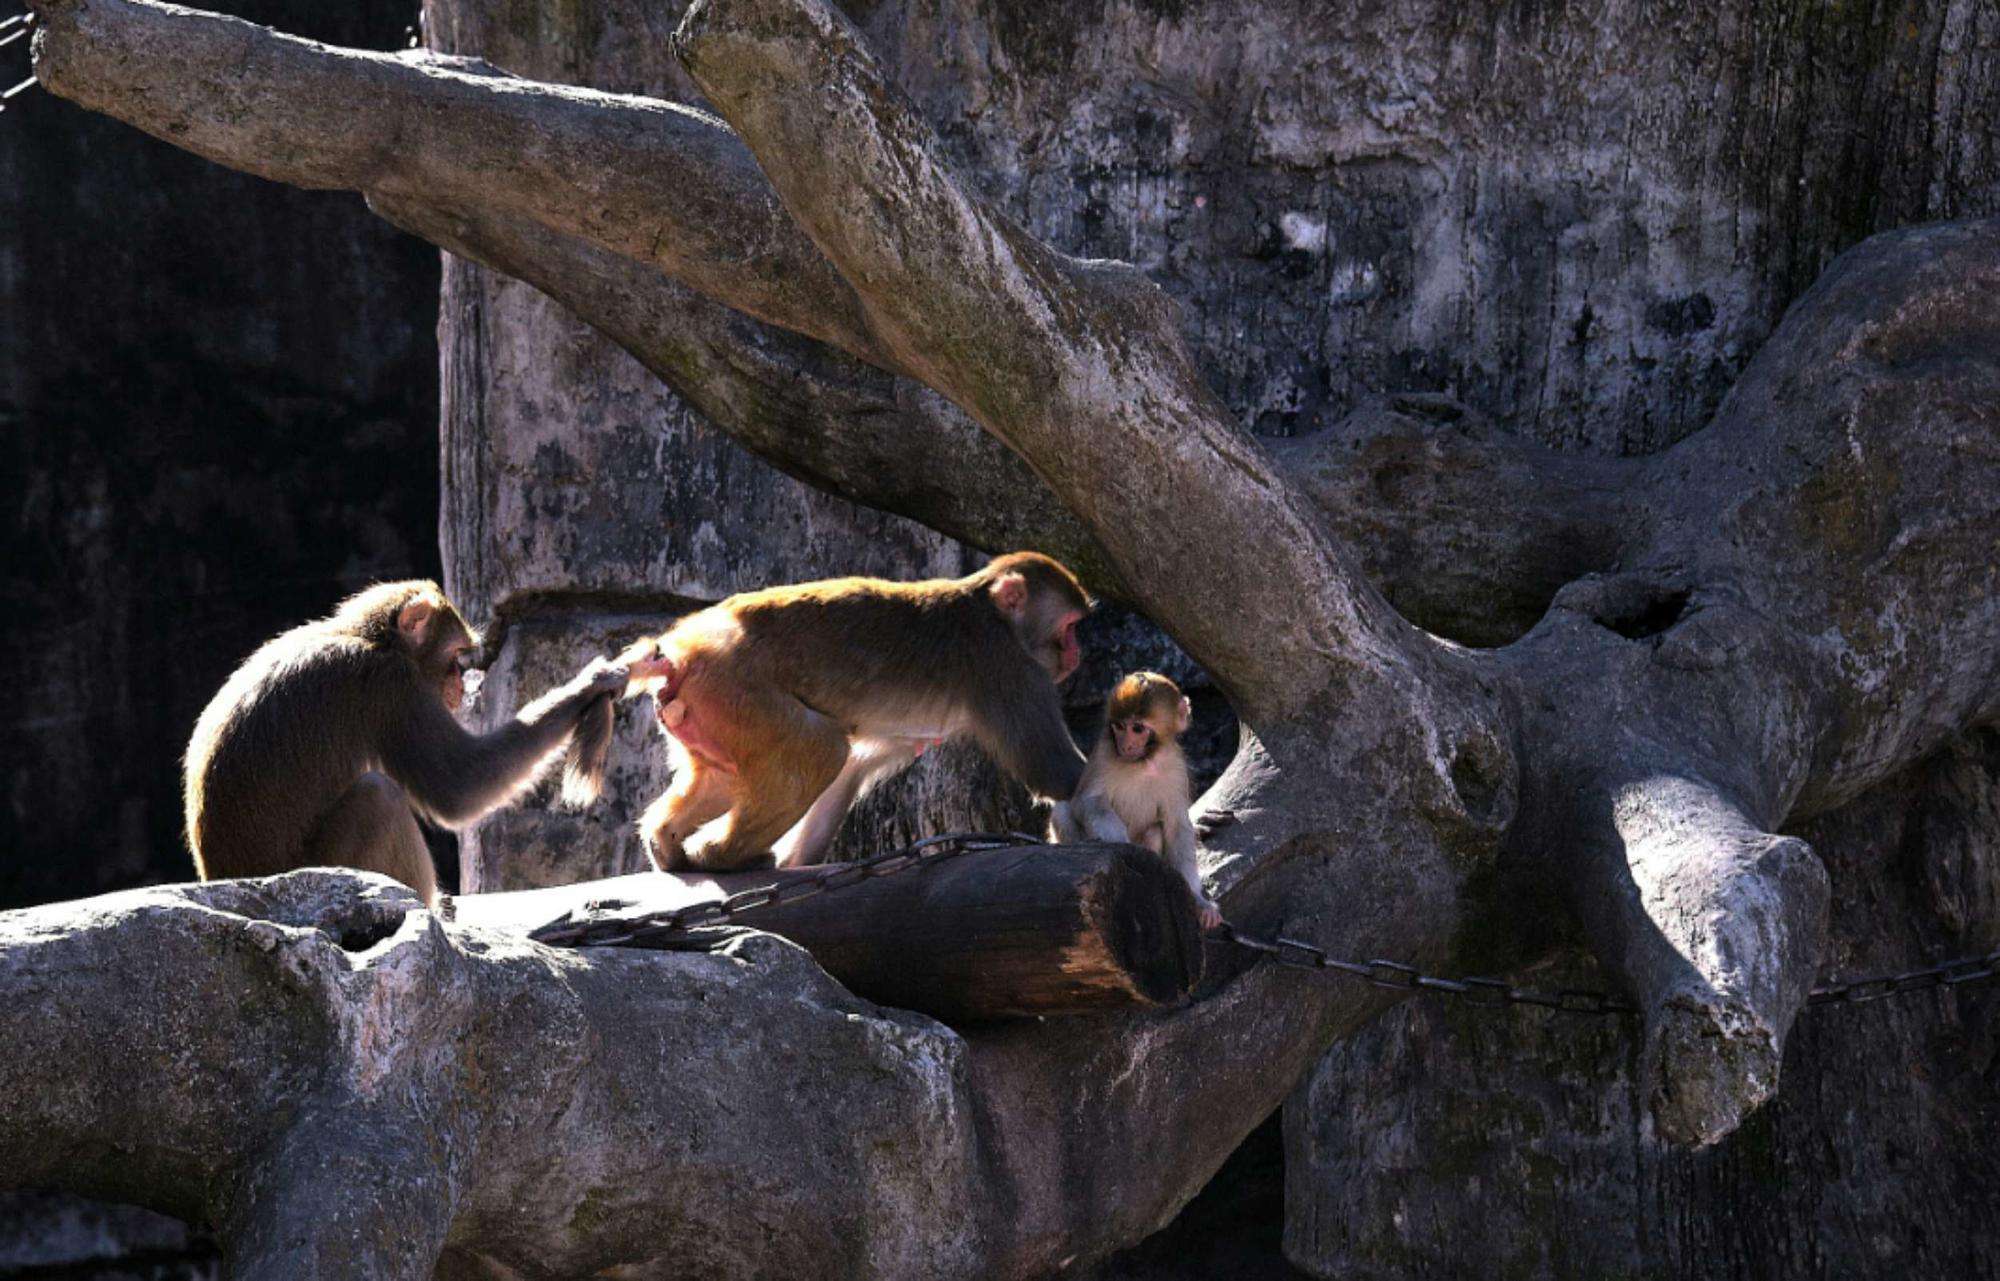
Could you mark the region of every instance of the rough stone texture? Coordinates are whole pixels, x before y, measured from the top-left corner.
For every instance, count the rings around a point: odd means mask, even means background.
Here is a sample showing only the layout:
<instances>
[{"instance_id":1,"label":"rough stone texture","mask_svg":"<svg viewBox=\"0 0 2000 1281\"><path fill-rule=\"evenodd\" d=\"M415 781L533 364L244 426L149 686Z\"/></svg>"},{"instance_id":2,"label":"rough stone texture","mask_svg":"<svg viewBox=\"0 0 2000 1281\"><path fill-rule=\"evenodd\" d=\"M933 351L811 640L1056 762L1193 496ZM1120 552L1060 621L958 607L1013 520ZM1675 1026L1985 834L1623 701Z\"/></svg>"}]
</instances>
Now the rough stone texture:
<instances>
[{"instance_id":1,"label":"rough stone texture","mask_svg":"<svg viewBox=\"0 0 2000 1281\"><path fill-rule=\"evenodd\" d=\"M1332 1050L1286 1107L1287 1253L1321 1275L1362 1279L1462 1276L1468 1243L1477 1242L1483 1271L1494 1276L1701 1278L1973 1277L1991 1274L2000 1258L2000 1164L1990 1138L2000 1118L2000 1045L1993 1030L2000 989L1988 986L1806 1013L1789 1043L1780 1095L1719 1146L1692 1155L1659 1143L1629 1069L1633 1048L1627 1023L1523 1011L1497 1014L1440 1001L1410 1002ZM1800 832L1828 863L1835 887L1829 973L1897 973L2000 945L2000 737L1984 731ZM1603 973L1573 956L1535 975L1543 986L1600 986Z\"/></svg>"},{"instance_id":2,"label":"rough stone texture","mask_svg":"<svg viewBox=\"0 0 2000 1281\"><path fill-rule=\"evenodd\" d=\"M2000 168L1993 87L2000 78L2000 13L1988 2L1831 6L1744 2L1669 6L1612 0L1552 7L1387 1L1333 7L1304 0L1048 7L953 1L852 6L870 41L987 194L1063 250L1136 262L1181 302L1205 371L1248 427L1274 435L1311 431L1378 391L1443 390L1544 443L1609 452L1651 452L1699 427L1777 319L1838 250L1883 227L1994 211Z\"/></svg>"},{"instance_id":3,"label":"rough stone texture","mask_svg":"<svg viewBox=\"0 0 2000 1281\"><path fill-rule=\"evenodd\" d=\"M219 1274L219 1259L213 1242L180 1220L134 1206L99 1202L65 1193L33 1192L0 1195L0 1279L61 1278L65 1281L213 1281Z\"/></svg>"},{"instance_id":4,"label":"rough stone texture","mask_svg":"<svg viewBox=\"0 0 2000 1281\"><path fill-rule=\"evenodd\" d=\"M1031 1277L1098 1254L1196 1191L1187 1173L1220 1161L1241 1132L1186 1091L1161 1091L1164 1068L1240 1036L1277 1052L1210 1065L1209 1077L1244 1107L1267 1111L1305 1063L1295 1020L1351 1026L1380 1012L1382 995L1350 989L1273 1003L1268 972L1233 975L1205 1001L1163 1014L1027 1021L961 1030L855 999L782 939L750 932L709 953L548 950L511 932L437 918L381 876L309 870L265 880L150 889L0 914L0 1034L12 1048L0 1071L0 1187L53 1185L146 1204L218 1228L231 1278L305 1278L570 1277L610 1270L723 1277ZM1128 1177L1099 1185L1082 1176L1109 1150L1145 1153ZM1377 945L1407 945L1408 931L1382 913ZM570 890L537 891L553 915Z\"/></svg>"},{"instance_id":5,"label":"rough stone texture","mask_svg":"<svg viewBox=\"0 0 2000 1281\"><path fill-rule=\"evenodd\" d=\"M452 1245L544 1275L583 1275L632 1258L622 1245L666 1216L696 1235L732 1201L755 1201L768 1217L763 1240L688 1245L651 1266L714 1275L933 1275L962 1269L967 1172L955 1133L970 1122L956 1098L965 1068L948 1032L927 1018L871 1008L839 991L801 951L766 935L747 938L715 955L551 952L506 934L443 928L382 878L303 873L261 885L143 891L97 901L116 933L46 931L63 907L0 917L0 963L11 979L10 1031L48 1024L45 1004L87 999L111 1012L130 1061L174 1066L166 1078L75 1064L68 1091L28 1093L25 1082L81 1051L80 1029L16 1045L0 1072L13 1107L0 1127L9 1183L90 1169L94 1192L129 1195L165 1173L178 1178L170 1209L222 1223L267 1222L289 1240L239 1231L225 1260L232 1276L413 1277L428 1275L442 1224L426 1215L432 1196L459 1199ZM837 1085L848 1143L803 1143L785 1089L722 1125L699 1082L751 1081L751 1062L793 1059L798 1103ZM338 1228L302 1249L286 1219L262 1214L295 1198ZM788 1205L775 1169L814 1165L812 1214ZM497 1245L504 1236L530 1245L553 1229L584 1249L523 1257ZM357 1212L389 1202L408 1209L411 1232L375 1231ZM633 1177L638 1169L677 1165L687 1156L705 1171L667 1188ZM550 1143L532 1162L493 1160L522 1131L546 1132ZM327 1121L324 1129L233 1100L283 1098ZM261 1007L238 1040L205 1010ZM366 1118L379 1111L405 1118L403 1141L369 1133ZM90 1149L117 1130L126 1157L99 1161ZM51 1126L67 1137L54 1145L29 1138ZM144 1137L124 1127L139 1116L153 1120ZM765 991L751 1006L723 994ZM205 976L190 986L182 977L190 962ZM143 935L143 949L105 942ZM808 1061L794 1055L831 1034ZM899 1225L933 1223L914 1237Z\"/></svg>"},{"instance_id":6,"label":"rough stone texture","mask_svg":"<svg viewBox=\"0 0 2000 1281\"><path fill-rule=\"evenodd\" d=\"M33 90L10 101L0 121L0 437L0 590L10 621L0 637L0 681L8 730L0 758L5 800L0 906L187 876L177 762L196 715L231 668L257 644L373 578L436 573L436 252L381 225L351 194L302 192L222 169ZM246 0L218 7L334 42L393 49L408 40L415 6L392 0L327 6L309 0ZM7 86L27 74L24 44L0 51Z\"/></svg>"}]
</instances>

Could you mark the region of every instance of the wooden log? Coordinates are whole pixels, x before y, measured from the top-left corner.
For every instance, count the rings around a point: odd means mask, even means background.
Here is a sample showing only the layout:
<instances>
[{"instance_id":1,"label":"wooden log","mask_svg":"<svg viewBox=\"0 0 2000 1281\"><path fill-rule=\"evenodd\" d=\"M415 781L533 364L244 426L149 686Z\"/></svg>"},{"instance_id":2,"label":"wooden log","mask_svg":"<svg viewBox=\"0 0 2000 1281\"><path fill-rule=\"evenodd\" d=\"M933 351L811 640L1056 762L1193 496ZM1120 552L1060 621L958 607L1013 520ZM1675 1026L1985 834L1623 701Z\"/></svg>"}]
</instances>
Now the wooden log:
<instances>
[{"instance_id":1,"label":"wooden log","mask_svg":"<svg viewBox=\"0 0 2000 1281\"><path fill-rule=\"evenodd\" d=\"M784 936L806 948L834 978L867 999L960 1022L1171 1004L1185 997L1199 977L1202 951L1196 906L1184 883L1159 856L1130 845L1081 844L1064 846L1020 845L966 853L945 861L748 911L731 922ZM465 924L532 931L567 913L634 926L646 917L760 887L810 880L825 868L707 875L641 874L551 889L473 896L454 900L456 919ZM683 937L633 945L683 949L691 943Z\"/></svg>"}]
</instances>

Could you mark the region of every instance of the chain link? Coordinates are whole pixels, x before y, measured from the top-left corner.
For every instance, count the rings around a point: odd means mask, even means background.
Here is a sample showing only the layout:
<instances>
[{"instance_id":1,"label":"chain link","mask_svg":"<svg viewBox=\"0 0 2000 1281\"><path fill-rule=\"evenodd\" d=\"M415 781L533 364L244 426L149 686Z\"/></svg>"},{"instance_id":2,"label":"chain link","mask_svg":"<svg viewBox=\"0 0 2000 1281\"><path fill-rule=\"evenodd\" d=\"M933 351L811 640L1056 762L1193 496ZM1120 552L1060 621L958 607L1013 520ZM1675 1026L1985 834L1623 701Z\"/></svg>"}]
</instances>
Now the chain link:
<instances>
[{"instance_id":1,"label":"chain link","mask_svg":"<svg viewBox=\"0 0 2000 1281\"><path fill-rule=\"evenodd\" d=\"M1808 1000L1808 1005L1857 1004L1890 996L1986 981L2000 974L2000 948L1982 955L1955 959L1939 965L1900 974L1855 979L1814 989Z\"/></svg>"},{"instance_id":2,"label":"chain link","mask_svg":"<svg viewBox=\"0 0 2000 1281\"><path fill-rule=\"evenodd\" d=\"M555 946L646 946L685 936L697 928L733 923L739 916L914 869L932 866L972 852L1044 844L1040 838L1020 833L952 833L933 836L904 847L850 863L825 865L812 875L752 888L720 899L629 917L604 916L630 904L622 901L595 901L531 932L531 939Z\"/></svg>"},{"instance_id":3,"label":"chain link","mask_svg":"<svg viewBox=\"0 0 2000 1281\"><path fill-rule=\"evenodd\" d=\"M1217 937L1242 948L1266 955L1284 967L1340 974L1378 987L1413 992L1439 992L1485 1006L1525 1005L1585 1015L1632 1015L1640 1012L1636 1004L1615 994L1599 990L1567 989L1552 992L1516 987L1494 978L1449 978L1424 974L1404 964L1380 960L1357 962L1338 959L1310 944L1290 938L1262 938L1245 934L1225 922ZM1807 1005L1856 1004L1893 996L1990 980L2000 974L2000 949L1901 974L1860 978L1815 988L1808 997Z\"/></svg>"},{"instance_id":4,"label":"chain link","mask_svg":"<svg viewBox=\"0 0 2000 1281\"><path fill-rule=\"evenodd\" d=\"M1457 997L1482 1006L1526 1005L1579 1014L1632 1014L1638 1012L1635 1004L1607 992L1568 989L1554 992L1518 987L1494 978L1450 978L1425 974L1408 965L1382 960L1359 962L1341 960L1306 942L1282 937L1267 939L1245 934L1226 922L1218 932L1218 937L1237 946L1268 955L1281 966L1339 974L1379 987L1410 992L1434 992Z\"/></svg>"},{"instance_id":5,"label":"chain link","mask_svg":"<svg viewBox=\"0 0 2000 1281\"><path fill-rule=\"evenodd\" d=\"M945 833L852 863L827 865L808 876L756 887L720 899L631 917L607 915L631 904L620 901L596 901L532 931L530 938L556 946L647 946L686 936L698 928L728 924L754 912L939 863L973 852L1045 844L1028 833ZM1486 977L1453 978L1427 974L1405 964L1379 959L1360 962L1340 959L1315 946L1296 939L1250 935L1225 922L1214 934L1219 940L1268 957L1288 968L1336 974L1393 991L1440 993L1486 1007L1529 1006L1583 1015L1634 1015L1640 1011L1635 1003L1611 992L1585 989L1537 990ZM1905 973L1865 977L1814 988L1807 1005L1858 1004L1898 995L1981 982L2000 976L2000 949Z\"/></svg>"}]
</instances>

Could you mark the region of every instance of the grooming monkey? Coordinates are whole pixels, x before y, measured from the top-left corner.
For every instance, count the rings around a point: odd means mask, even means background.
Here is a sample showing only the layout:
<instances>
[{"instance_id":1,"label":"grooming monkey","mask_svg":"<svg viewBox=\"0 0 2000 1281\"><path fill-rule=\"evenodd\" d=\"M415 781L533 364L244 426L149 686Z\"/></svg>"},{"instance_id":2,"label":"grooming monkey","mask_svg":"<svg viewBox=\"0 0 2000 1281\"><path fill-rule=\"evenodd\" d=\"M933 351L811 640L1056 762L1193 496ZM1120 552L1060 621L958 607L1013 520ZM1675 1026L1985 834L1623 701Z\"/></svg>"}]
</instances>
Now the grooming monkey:
<instances>
[{"instance_id":1,"label":"grooming monkey","mask_svg":"<svg viewBox=\"0 0 2000 1281\"><path fill-rule=\"evenodd\" d=\"M531 784L567 741L572 744L563 791L572 802L592 799L600 788L610 735L610 702L628 691L628 672L600 657L570 681L522 710L514 720L483 736L468 732L452 717L464 700L464 669L476 643L472 631L435 583L412 581L373 586L343 601L332 615L285 632L260 648L230 677L199 718L185 760L186 832L201 879L273 874L305 866L329 865L384 872L435 903L437 877L415 815L452 827L470 824Z\"/></svg>"},{"instance_id":2,"label":"grooming monkey","mask_svg":"<svg viewBox=\"0 0 2000 1281\"><path fill-rule=\"evenodd\" d=\"M1073 799L1054 807L1051 826L1053 839L1066 842L1090 839L1138 844L1163 855L1187 883L1197 901L1202 929L1214 929L1222 923L1219 907L1204 891L1197 863L1196 834L1189 816L1191 793L1187 763L1178 741L1192 720L1189 702L1172 680L1155 672L1139 672L1124 677L1107 701L1105 730L1093 750Z\"/></svg>"},{"instance_id":3,"label":"grooming monkey","mask_svg":"<svg viewBox=\"0 0 2000 1281\"><path fill-rule=\"evenodd\" d=\"M1014 552L961 579L908 582L847 578L740 594L681 620L664 635L625 651L634 682L652 690L674 759L674 784L641 816L640 831L653 862L662 870L740 868L763 860L789 832L781 856L788 867L820 862L854 799L870 781L907 764L934 742L968 733L1012 775L1043 797L1070 797L1084 764L1063 720L1057 688L1081 660L1074 628L1092 606L1085 589L1062 564L1039 554ZM694 849L686 843L695 829L727 815L718 837Z\"/></svg>"}]
</instances>

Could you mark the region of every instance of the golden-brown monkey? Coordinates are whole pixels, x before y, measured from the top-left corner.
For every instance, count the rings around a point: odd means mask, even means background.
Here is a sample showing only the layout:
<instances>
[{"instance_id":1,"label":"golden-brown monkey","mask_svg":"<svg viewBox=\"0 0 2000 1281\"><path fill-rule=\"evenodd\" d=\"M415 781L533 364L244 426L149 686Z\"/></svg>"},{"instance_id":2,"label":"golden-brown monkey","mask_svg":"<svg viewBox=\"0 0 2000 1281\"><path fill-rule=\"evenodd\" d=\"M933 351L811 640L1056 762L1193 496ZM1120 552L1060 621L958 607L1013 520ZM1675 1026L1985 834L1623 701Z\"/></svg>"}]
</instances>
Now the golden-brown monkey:
<instances>
[{"instance_id":1,"label":"golden-brown monkey","mask_svg":"<svg viewBox=\"0 0 2000 1281\"><path fill-rule=\"evenodd\" d=\"M1203 929L1212 929L1222 924L1219 907L1203 888L1197 861L1195 831L1189 816L1191 794L1187 762L1178 741L1192 720L1189 702L1172 680L1158 673L1140 672L1124 677L1107 702L1105 730L1094 748L1073 799L1055 804L1050 833L1058 841L1098 840L1136 843L1163 855L1182 877L1196 897Z\"/></svg>"},{"instance_id":2,"label":"golden-brown monkey","mask_svg":"<svg viewBox=\"0 0 2000 1281\"><path fill-rule=\"evenodd\" d=\"M1070 571L1044 555L1014 552L961 579L908 582L847 578L740 594L682 620L662 636L626 651L635 684L651 688L674 755L674 784L640 819L641 834L657 867L726 870L758 863L790 831L783 854L788 867L822 858L853 799L870 780L911 761L930 743L969 733L1014 776L1040 795L1066 799L1082 773L1083 759L1063 722L1057 685L1080 661L1075 628L1092 604ZM726 815L728 822L714 841L690 850L686 840L697 828Z\"/></svg>"},{"instance_id":3,"label":"golden-brown monkey","mask_svg":"<svg viewBox=\"0 0 2000 1281\"><path fill-rule=\"evenodd\" d=\"M428 903L436 900L436 874L415 817L419 813L447 827L469 824L531 784L586 716L627 690L627 672L601 658L498 729L480 736L467 732L452 716L464 699L464 667L476 644L472 631L435 583L412 581L373 586L344 601L331 616L290 630L262 646L229 678L198 720L185 760L186 833L201 878L275 874L303 866L328 865L380 871L413 887ZM594 795L601 781L605 741L595 736L572 751L564 792L575 799Z\"/></svg>"}]
</instances>

